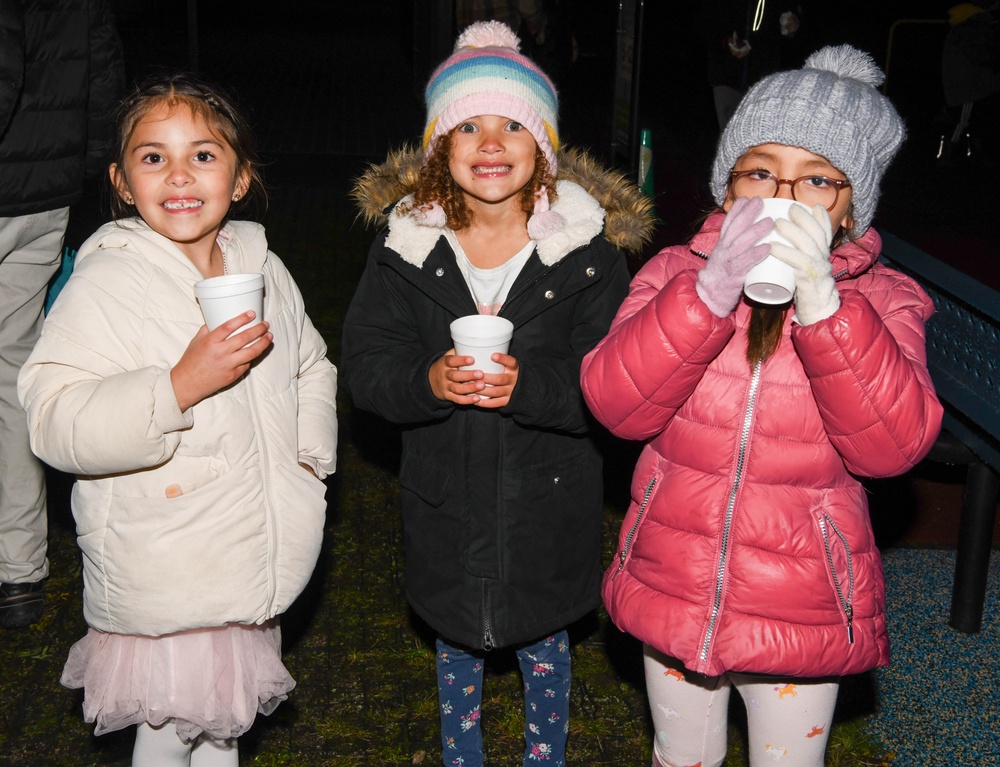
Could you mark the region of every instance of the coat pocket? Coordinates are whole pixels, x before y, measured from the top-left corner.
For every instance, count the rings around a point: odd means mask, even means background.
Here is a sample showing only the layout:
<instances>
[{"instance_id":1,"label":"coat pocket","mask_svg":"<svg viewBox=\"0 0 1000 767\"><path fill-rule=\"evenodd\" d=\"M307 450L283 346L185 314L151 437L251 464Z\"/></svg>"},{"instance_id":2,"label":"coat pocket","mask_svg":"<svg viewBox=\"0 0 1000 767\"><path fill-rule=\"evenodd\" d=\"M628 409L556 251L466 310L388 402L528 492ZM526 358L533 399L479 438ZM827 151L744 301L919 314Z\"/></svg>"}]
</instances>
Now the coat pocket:
<instances>
[{"instance_id":1,"label":"coat pocket","mask_svg":"<svg viewBox=\"0 0 1000 767\"><path fill-rule=\"evenodd\" d=\"M452 478L451 471L442 466L439 461L435 461L416 453L407 451L402 457L399 475L400 486L405 490L416 494L419 498L432 507L437 508L441 506L447 497Z\"/></svg>"},{"instance_id":2,"label":"coat pocket","mask_svg":"<svg viewBox=\"0 0 1000 767\"><path fill-rule=\"evenodd\" d=\"M642 497L636 502L634 516L626 515L619 538L619 545L616 557L617 562L612 564L615 569L611 577L615 578L626 565L636 538L645 518L659 478L659 474L653 474L646 485Z\"/></svg>"},{"instance_id":3,"label":"coat pocket","mask_svg":"<svg viewBox=\"0 0 1000 767\"><path fill-rule=\"evenodd\" d=\"M836 524L831 515L824 512L817 516L827 567L836 598L845 621L849 643L854 644L853 626L853 604L855 579L853 555L849 541Z\"/></svg>"}]
</instances>

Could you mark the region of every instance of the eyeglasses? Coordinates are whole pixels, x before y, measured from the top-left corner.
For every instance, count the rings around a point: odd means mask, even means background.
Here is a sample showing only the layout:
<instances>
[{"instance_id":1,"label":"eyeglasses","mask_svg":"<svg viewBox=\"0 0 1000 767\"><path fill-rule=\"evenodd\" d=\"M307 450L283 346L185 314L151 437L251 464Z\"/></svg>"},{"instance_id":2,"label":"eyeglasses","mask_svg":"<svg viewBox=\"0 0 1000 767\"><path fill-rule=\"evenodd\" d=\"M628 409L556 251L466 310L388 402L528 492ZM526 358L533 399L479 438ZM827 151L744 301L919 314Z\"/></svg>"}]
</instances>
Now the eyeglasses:
<instances>
[{"instance_id":1,"label":"eyeglasses","mask_svg":"<svg viewBox=\"0 0 1000 767\"><path fill-rule=\"evenodd\" d=\"M834 179L819 175L804 176L794 179L781 179L764 170L755 169L730 172L730 187L733 197L754 197L769 198L777 196L781 185L790 185L793 199L811 206L819 203L829 211L836 205L841 190L852 185L845 179Z\"/></svg>"}]
</instances>

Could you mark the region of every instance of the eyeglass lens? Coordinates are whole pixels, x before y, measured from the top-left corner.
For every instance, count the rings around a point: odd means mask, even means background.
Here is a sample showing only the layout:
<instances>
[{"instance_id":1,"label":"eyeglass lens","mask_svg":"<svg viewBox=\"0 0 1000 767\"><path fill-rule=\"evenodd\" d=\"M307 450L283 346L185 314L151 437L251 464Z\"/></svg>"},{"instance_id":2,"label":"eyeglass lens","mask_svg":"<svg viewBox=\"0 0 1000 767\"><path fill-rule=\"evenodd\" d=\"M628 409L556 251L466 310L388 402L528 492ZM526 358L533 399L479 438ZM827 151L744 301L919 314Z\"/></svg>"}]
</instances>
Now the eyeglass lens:
<instances>
[{"instance_id":1,"label":"eyeglass lens","mask_svg":"<svg viewBox=\"0 0 1000 767\"><path fill-rule=\"evenodd\" d=\"M806 176L794 180L791 185L792 198L809 206L819 204L828 209L835 205L839 191L838 186L824 176ZM779 192L779 181L774 175L763 173L751 173L734 178L733 191L735 197L756 197L768 198L777 196Z\"/></svg>"}]
</instances>

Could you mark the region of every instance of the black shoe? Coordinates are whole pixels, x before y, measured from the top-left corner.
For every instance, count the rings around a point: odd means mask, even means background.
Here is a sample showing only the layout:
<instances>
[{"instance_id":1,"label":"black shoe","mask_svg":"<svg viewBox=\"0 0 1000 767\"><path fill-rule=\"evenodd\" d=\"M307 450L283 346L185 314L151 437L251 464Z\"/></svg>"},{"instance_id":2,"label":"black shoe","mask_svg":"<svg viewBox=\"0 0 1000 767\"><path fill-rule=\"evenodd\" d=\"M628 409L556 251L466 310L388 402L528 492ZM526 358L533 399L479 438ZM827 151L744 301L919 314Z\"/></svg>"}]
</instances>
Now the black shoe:
<instances>
[{"instance_id":1,"label":"black shoe","mask_svg":"<svg viewBox=\"0 0 1000 767\"><path fill-rule=\"evenodd\" d=\"M15 584L0 583L0 628L20 628L28 626L38 621L43 613L44 605L44 580L35 582Z\"/></svg>"}]
</instances>

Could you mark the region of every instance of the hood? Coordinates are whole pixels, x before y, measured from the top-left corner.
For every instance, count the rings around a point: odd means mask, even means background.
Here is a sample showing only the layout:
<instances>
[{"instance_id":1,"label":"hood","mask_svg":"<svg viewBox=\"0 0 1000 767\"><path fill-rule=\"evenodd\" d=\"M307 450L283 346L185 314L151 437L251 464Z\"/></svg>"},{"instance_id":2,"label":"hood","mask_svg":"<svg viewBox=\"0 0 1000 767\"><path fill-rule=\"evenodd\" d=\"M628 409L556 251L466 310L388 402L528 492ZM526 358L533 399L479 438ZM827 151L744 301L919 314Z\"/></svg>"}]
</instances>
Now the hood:
<instances>
[{"instance_id":1,"label":"hood","mask_svg":"<svg viewBox=\"0 0 1000 767\"><path fill-rule=\"evenodd\" d=\"M874 228L870 227L857 239L844 242L831 253L831 260L833 264L833 274L835 279L853 278L869 270L879 257L882 246L881 237ZM698 233L691 239L690 248L699 256L706 257L717 243L722 224L726 215L717 211L708 217Z\"/></svg>"},{"instance_id":2,"label":"hood","mask_svg":"<svg viewBox=\"0 0 1000 767\"><path fill-rule=\"evenodd\" d=\"M560 208L565 186L574 203L580 202L572 189L563 182L570 182L592 197L603 212L603 235L610 243L619 249L637 253L651 240L655 217L652 203L629 178L620 172L603 168L586 153L576 150L564 150L558 156L558 199L552 208L566 215ZM359 210L359 216L368 225L384 226L391 222L389 215L392 208L416 189L424 153L410 147L390 153L384 163L370 166L356 181L351 194Z\"/></svg>"},{"instance_id":3,"label":"hood","mask_svg":"<svg viewBox=\"0 0 1000 767\"><path fill-rule=\"evenodd\" d=\"M76 258L77 262L100 250L119 250L152 260L161 268L180 277L202 280L202 275L186 255L174 242L153 230L140 218L127 218L106 223L100 227L81 245ZM230 272L262 273L267 257L267 243L264 228L258 223L246 221L228 221L220 232L219 238L223 243Z\"/></svg>"}]
</instances>

